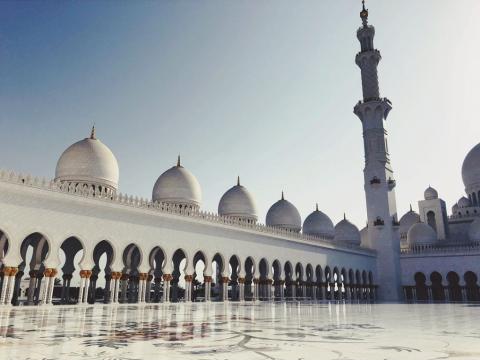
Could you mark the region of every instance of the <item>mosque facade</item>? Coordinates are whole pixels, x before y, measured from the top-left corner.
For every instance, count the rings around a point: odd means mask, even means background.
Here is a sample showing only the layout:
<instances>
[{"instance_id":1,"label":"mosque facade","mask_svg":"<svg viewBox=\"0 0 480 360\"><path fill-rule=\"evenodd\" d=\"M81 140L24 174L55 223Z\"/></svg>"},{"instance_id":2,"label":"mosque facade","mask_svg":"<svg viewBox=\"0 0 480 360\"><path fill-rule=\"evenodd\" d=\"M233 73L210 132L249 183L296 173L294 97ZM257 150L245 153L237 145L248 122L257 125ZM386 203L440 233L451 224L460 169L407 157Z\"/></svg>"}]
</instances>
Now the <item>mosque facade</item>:
<instances>
[{"instance_id":1,"label":"mosque facade","mask_svg":"<svg viewBox=\"0 0 480 360\"><path fill-rule=\"evenodd\" d=\"M262 224L252 195L239 179L219 200L218 213L203 212L201 186L195 177L182 163L179 156L176 164L159 176L153 187L151 199L145 199L121 193L119 189L119 165L112 151L98 139L93 127L90 136L69 146L59 158L54 177L47 180L6 170L0 170L0 306L29 305L117 303L150 303L176 301L338 300L365 301L480 301L477 277L480 272L480 143L468 153L462 167L466 196L461 197L448 214L446 204L435 189L428 187L423 200L418 202L418 213L412 209L401 217L397 216L395 196L396 183L388 149L386 120L393 104L380 94L377 67L381 59L380 53L374 46L375 28L368 24L368 11L364 6L360 14L362 24L356 33L361 46L355 60L361 71L363 96L353 109L362 124L365 157L364 178L367 226L360 230L346 218L335 224L318 207L302 221L299 211L284 195L270 207Z\"/></svg>"}]
</instances>

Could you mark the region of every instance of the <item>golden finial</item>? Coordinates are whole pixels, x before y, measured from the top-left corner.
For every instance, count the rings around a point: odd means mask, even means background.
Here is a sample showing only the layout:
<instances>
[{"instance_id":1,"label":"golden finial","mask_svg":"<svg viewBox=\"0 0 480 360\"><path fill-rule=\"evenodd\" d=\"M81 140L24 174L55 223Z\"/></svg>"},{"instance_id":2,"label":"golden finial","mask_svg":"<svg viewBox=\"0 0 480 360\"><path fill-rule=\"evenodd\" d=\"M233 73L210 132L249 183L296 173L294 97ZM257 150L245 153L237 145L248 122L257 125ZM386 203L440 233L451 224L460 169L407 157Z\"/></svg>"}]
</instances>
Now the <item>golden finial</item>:
<instances>
[{"instance_id":1,"label":"golden finial","mask_svg":"<svg viewBox=\"0 0 480 360\"><path fill-rule=\"evenodd\" d=\"M368 20L368 9L366 9L365 4L365 0L362 0L362 11L360 12L360 16L362 20L363 25L366 26L367 26Z\"/></svg>"},{"instance_id":2,"label":"golden finial","mask_svg":"<svg viewBox=\"0 0 480 360\"><path fill-rule=\"evenodd\" d=\"M177 167L180 167L181 165L181 158L179 153L177 160Z\"/></svg>"},{"instance_id":3,"label":"golden finial","mask_svg":"<svg viewBox=\"0 0 480 360\"><path fill-rule=\"evenodd\" d=\"M91 130L90 139L94 139L92 140L96 139L95 129L95 125L93 125Z\"/></svg>"}]
</instances>

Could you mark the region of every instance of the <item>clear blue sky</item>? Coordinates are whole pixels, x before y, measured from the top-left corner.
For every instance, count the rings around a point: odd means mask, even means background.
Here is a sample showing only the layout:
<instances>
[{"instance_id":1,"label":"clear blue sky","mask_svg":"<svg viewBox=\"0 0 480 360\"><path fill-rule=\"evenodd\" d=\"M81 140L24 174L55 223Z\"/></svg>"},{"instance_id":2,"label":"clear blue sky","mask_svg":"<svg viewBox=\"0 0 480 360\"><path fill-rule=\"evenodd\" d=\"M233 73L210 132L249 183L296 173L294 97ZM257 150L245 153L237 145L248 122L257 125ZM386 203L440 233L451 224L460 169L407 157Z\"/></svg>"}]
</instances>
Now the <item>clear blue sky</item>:
<instances>
[{"instance_id":1,"label":"clear blue sky","mask_svg":"<svg viewBox=\"0 0 480 360\"><path fill-rule=\"evenodd\" d=\"M317 203L336 223L344 213L360 227L366 222L363 186L363 151L361 123L351 111L361 96L360 73L353 60L359 48L355 33L359 23L360 0L272 1L191 1L1 1L0 6L0 167L53 178L57 158L68 145L88 135L91 125L96 123L98 137L113 150L120 164L120 191L149 198L156 178L175 163L178 152L184 165L196 175L204 193L203 209L215 211L222 193L235 183L237 173L256 198L262 223L269 206L279 199L281 190L299 209L304 219ZM479 142L480 52L479 0L368 1L371 23L376 26L375 44L384 56L379 68L381 93L395 104L388 121L390 155L397 180L397 198L400 215L417 202L430 182L450 206L464 193L459 169L468 150Z\"/></svg>"}]
</instances>

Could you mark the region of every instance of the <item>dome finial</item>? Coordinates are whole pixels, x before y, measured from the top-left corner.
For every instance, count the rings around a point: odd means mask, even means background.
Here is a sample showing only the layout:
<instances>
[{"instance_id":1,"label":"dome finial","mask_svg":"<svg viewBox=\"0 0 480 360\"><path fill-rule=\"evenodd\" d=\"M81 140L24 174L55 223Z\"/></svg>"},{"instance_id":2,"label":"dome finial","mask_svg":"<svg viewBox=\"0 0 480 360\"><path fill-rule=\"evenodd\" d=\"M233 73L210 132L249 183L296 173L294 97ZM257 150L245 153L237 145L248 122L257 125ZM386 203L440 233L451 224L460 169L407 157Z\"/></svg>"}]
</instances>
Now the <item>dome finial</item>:
<instances>
[{"instance_id":1,"label":"dome finial","mask_svg":"<svg viewBox=\"0 0 480 360\"><path fill-rule=\"evenodd\" d=\"M360 12L360 16L362 20L363 26L366 27L368 23L368 9L366 9L365 4L365 0L362 0L362 11Z\"/></svg>"},{"instance_id":2,"label":"dome finial","mask_svg":"<svg viewBox=\"0 0 480 360\"><path fill-rule=\"evenodd\" d=\"M241 177L237 176L237 186L240 186L240 178Z\"/></svg>"},{"instance_id":3,"label":"dome finial","mask_svg":"<svg viewBox=\"0 0 480 360\"><path fill-rule=\"evenodd\" d=\"M317 202L316 205L316 211L319 211L318 204Z\"/></svg>"},{"instance_id":4,"label":"dome finial","mask_svg":"<svg viewBox=\"0 0 480 360\"><path fill-rule=\"evenodd\" d=\"M95 128L95 123L92 127L90 137L90 139L94 140L96 139Z\"/></svg>"},{"instance_id":5,"label":"dome finial","mask_svg":"<svg viewBox=\"0 0 480 360\"><path fill-rule=\"evenodd\" d=\"M284 191L282 191L281 196L281 200L284 200Z\"/></svg>"},{"instance_id":6,"label":"dome finial","mask_svg":"<svg viewBox=\"0 0 480 360\"><path fill-rule=\"evenodd\" d=\"M412 206L410 203L410 212L412 212L413 211Z\"/></svg>"},{"instance_id":7,"label":"dome finial","mask_svg":"<svg viewBox=\"0 0 480 360\"><path fill-rule=\"evenodd\" d=\"M177 165L175 166L180 167L181 165L181 160L180 153L177 158Z\"/></svg>"},{"instance_id":8,"label":"dome finial","mask_svg":"<svg viewBox=\"0 0 480 360\"><path fill-rule=\"evenodd\" d=\"M346 220L346 213L344 211L344 220Z\"/></svg>"}]
</instances>

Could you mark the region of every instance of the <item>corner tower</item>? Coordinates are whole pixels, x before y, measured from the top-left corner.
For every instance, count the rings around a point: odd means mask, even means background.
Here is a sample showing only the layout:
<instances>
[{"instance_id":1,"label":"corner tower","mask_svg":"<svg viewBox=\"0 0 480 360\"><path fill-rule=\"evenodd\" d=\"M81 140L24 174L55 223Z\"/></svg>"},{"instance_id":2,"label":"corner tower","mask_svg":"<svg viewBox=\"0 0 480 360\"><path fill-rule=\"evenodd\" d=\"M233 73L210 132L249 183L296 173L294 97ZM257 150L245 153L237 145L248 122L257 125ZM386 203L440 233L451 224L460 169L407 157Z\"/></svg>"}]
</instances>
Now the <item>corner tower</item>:
<instances>
[{"instance_id":1,"label":"corner tower","mask_svg":"<svg viewBox=\"0 0 480 360\"><path fill-rule=\"evenodd\" d=\"M377 67L381 58L380 52L374 48L373 42L376 28L368 24L368 11L363 0L363 7L360 13L362 25L356 33L362 49L356 56L356 63L361 70L363 100L358 102L354 109L354 113L359 117L362 123L364 144L365 160L364 177L368 222L368 231L371 247L377 251L377 276L376 281L379 285L378 294L378 299L384 301L397 301L401 300L400 259L400 241L399 237L395 195L394 189L396 184L389 156L385 123L387 117L392 107L390 101L386 98L381 98L380 94Z\"/></svg>"}]
</instances>

